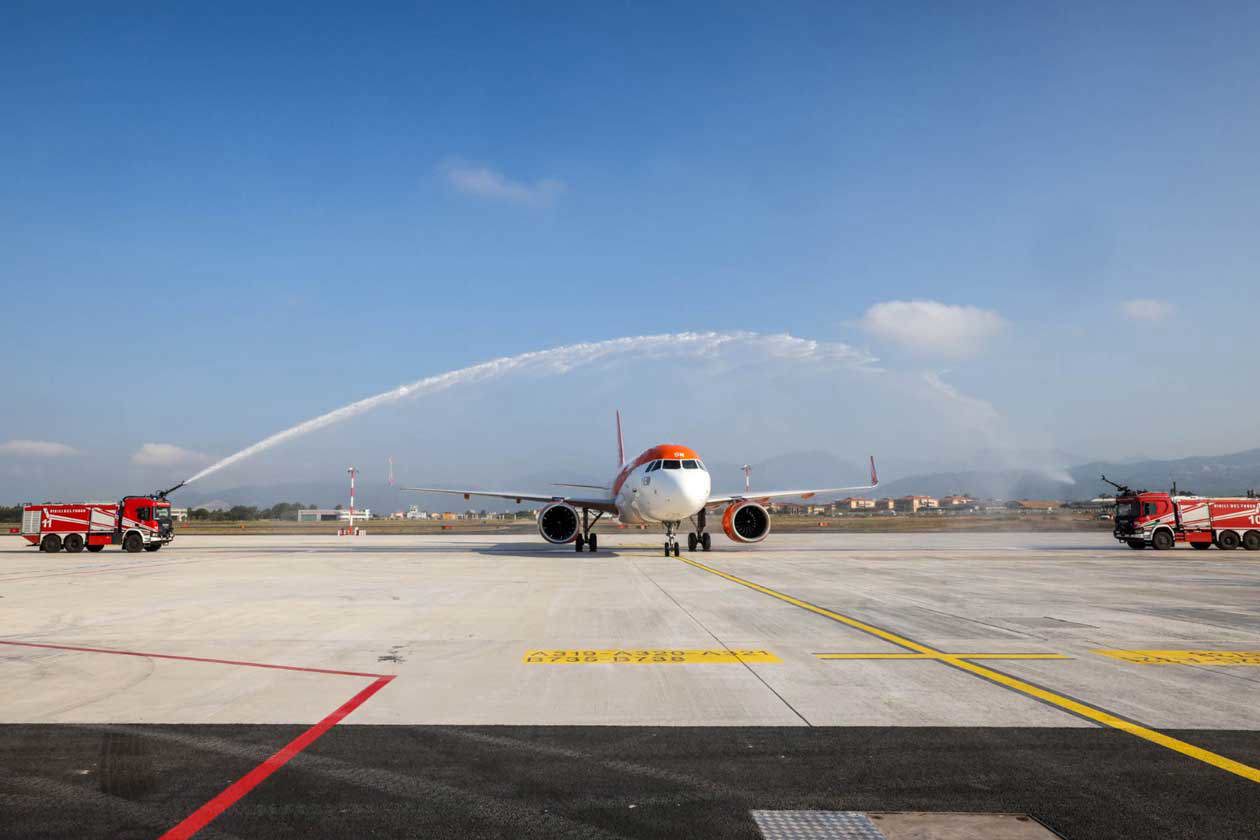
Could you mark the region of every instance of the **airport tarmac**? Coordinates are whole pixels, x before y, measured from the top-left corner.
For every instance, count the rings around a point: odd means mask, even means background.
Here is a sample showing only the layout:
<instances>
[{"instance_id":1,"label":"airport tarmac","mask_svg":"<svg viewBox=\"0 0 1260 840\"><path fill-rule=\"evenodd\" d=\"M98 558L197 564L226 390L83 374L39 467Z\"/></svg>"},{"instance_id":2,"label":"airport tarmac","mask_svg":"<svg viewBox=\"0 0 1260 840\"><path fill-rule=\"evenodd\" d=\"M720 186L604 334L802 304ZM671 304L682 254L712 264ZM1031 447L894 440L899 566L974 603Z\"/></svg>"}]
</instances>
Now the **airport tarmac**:
<instances>
[{"instance_id":1,"label":"airport tarmac","mask_svg":"<svg viewBox=\"0 0 1260 840\"><path fill-rule=\"evenodd\" d=\"M526 536L373 536L181 537L157 554L40 554L12 539L0 553L0 837L148 837L167 836L761 837L753 811L808 810L886 812L1019 814L1067 838L1260 837L1260 555L1243 552L1133 552L1104 534L774 534L760 546L737 546L717 537L714 551L665 558L654 532L601 531L600 553L579 553Z\"/></svg>"}]
</instances>

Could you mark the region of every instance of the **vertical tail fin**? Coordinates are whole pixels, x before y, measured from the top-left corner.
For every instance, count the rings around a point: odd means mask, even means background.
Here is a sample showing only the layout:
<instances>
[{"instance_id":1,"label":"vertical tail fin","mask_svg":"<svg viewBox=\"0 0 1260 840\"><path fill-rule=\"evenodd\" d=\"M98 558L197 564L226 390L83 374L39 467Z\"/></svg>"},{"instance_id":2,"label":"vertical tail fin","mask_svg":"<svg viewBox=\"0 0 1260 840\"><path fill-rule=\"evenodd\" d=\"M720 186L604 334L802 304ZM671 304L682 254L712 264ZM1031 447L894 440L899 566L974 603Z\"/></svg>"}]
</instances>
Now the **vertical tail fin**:
<instances>
[{"instance_id":1,"label":"vertical tail fin","mask_svg":"<svg viewBox=\"0 0 1260 840\"><path fill-rule=\"evenodd\" d=\"M878 485L878 480L874 456L870 455L870 476L871 486L873 487Z\"/></svg>"},{"instance_id":2,"label":"vertical tail fin","mask_svg":"<svg viewBox=\"0 0 1260 840\"><path fill-rule=\"evenodd\" d=\"M618 468L625 466L625 455L623 438L620 413L617 409L616 414L617 448L618 446Z\"/></svg>"}]
</instances>

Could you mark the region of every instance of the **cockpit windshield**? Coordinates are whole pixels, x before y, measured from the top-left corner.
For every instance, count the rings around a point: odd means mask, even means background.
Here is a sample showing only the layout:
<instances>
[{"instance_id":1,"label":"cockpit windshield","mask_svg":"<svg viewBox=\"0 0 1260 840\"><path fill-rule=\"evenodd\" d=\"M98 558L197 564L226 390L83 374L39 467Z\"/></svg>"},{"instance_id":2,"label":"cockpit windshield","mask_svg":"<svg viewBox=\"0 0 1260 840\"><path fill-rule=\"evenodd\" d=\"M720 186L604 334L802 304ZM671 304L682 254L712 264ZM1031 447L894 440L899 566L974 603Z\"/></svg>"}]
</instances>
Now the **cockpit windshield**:
<instances>
[{"instance_id":1,"label":"cockpit windshield","mask_svg":"<svg viewBox=\"0 0 1260 840\"><path fill-rule=\"evenodd\" d=\"M669 470L676 470L681 468L679 460L662 460L662 468Z\"/></svg>"},{"instance_id":2,"label":"cockpit windshield","mask_svg":"<svg viewBox=\"0 0 1260 840\"><path fill-rule=\"evenodd\" d=\"M688 459L682 461L682 465L683 469L699 469L697 460Z\"/></svg>"},{"instance_id":3,"label":"cockpit windshield","mask_svg":"<svg viewBox=\"0 0 1260 840\"><path fill-rule=\"evenodd\" d=\"M650 463L645 472L649 473L654 471L660 468L661 461L657 460Z\"/></svg>"}]
</instances>

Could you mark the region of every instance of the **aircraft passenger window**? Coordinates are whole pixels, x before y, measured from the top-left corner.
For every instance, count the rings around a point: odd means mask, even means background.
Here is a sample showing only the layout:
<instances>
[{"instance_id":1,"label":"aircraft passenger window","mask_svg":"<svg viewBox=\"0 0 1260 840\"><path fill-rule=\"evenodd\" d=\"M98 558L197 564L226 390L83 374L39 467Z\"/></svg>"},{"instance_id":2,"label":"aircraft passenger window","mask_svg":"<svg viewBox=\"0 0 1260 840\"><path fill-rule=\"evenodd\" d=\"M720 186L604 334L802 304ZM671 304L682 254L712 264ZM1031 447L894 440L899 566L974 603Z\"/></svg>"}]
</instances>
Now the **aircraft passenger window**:
<instances>
[{"instance_id":1,"label":"aircraft passenger window","mask_svg":"<svg viewBox=\"0 0 1260 840\"><path fill-rule=\"evenodd\" d=\"M664 469L671 470L669 469L675 470L680 469L680 462L677 460L663 460L662 463L662 468Z\"/></svg>"},{"instance_id":2,"label":"aircraft passenger window","mask_svg":"<svg viewBox=\"0 0 1260 840\"><path fill-rule=\"evenodd\" d=\"M697 469L697 462L694 460L685 460L681 462L684 469Z\"/></svg>"}]
</instances>

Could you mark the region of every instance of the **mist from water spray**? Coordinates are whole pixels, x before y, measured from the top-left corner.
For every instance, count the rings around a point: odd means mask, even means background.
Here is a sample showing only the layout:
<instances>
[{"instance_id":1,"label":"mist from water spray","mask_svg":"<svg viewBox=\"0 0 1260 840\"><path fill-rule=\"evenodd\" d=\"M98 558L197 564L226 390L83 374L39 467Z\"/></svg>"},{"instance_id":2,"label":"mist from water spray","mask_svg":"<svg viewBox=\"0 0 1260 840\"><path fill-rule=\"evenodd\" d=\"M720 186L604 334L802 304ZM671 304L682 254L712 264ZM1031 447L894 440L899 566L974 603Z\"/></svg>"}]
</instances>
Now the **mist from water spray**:
<instances>
[{"instance_id":1,"label":"mist from water spray","mask_svg":"<svg viewBox=\"0 0 1260 840\"><path fill-rule=\"evenodd\" d=\"M750 332L686 332L682 333L626 337L597 342L574 344L495 359L467 367L423 378L376 395L362 399L274 434L207 467L186 480L185 485L288 441L368 412L386 404L437 392L459 385L482 382L524 372L562 374L576 368L628 356L638 359L654 359L678 357L712 357L734 350L751 350L766 358L839 364L856 369L877 371L875 358L844 343L815 341L784 334L765 334Z\"/></svg>"}]
</instances>

